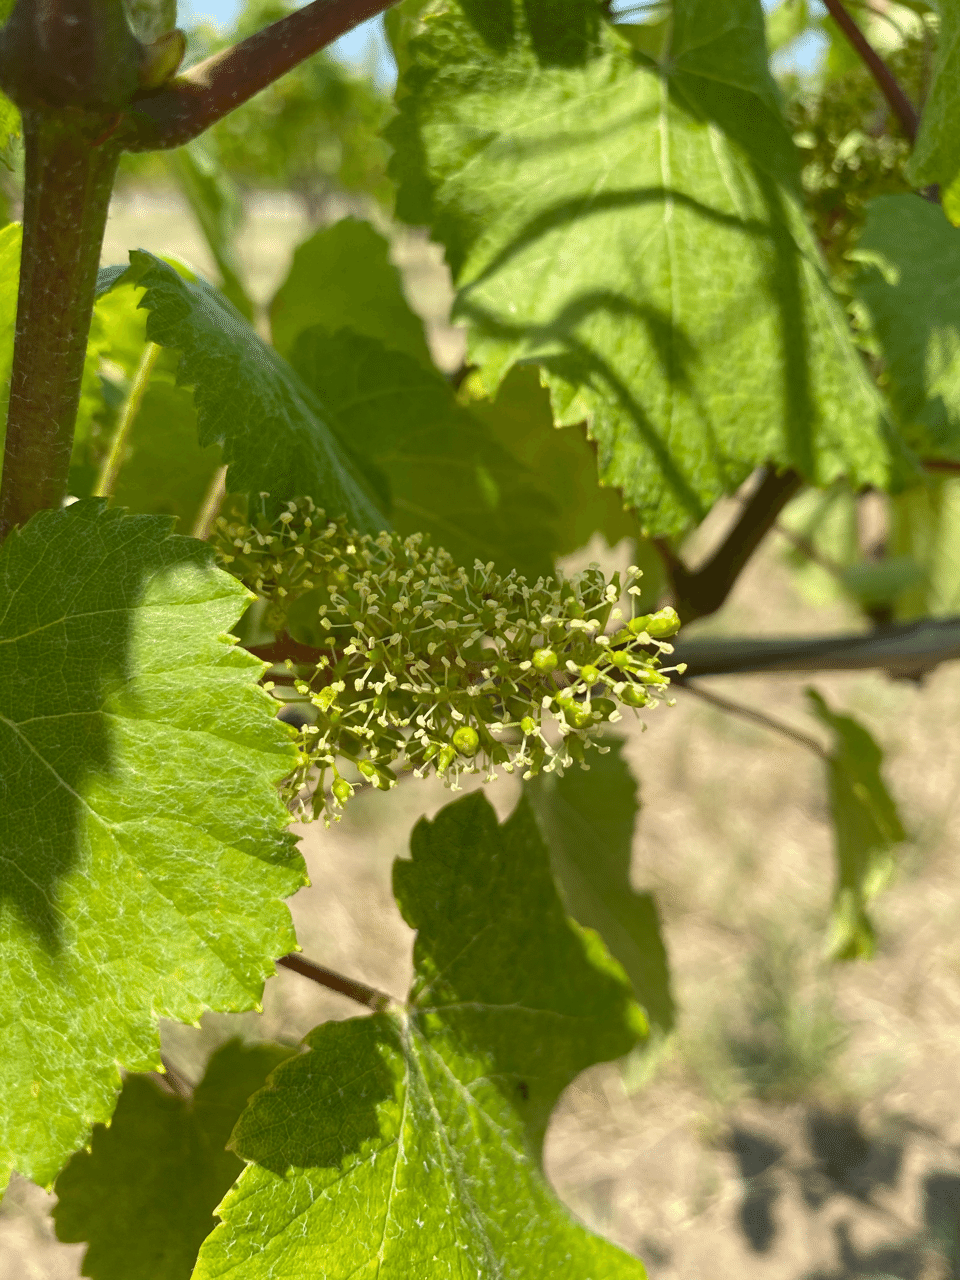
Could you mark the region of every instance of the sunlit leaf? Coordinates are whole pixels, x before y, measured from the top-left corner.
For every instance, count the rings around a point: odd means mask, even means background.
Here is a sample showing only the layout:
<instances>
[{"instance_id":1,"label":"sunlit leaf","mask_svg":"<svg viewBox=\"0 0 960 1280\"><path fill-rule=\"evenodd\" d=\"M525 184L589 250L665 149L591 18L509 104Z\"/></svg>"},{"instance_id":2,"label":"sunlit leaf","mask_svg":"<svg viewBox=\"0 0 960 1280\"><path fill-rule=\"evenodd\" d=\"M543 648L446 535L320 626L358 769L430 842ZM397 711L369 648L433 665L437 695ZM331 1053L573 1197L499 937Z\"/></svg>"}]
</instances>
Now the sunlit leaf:
<instances>
[{"instance_id":1,"label":"sunlit leaf","mask_svg":"<svg viewBox=\"0 0 960 1280\"><path fill-rule=\"evenodd\" d=\"M306 1037L310 1052L277 1068L269 1087L255 1097L235 1130L234 1146L251 1164L220 1207L224 1222L202 1247L195 1280L302 1280L302 1276L458 1279L472 1275L517 1280L566 1276L592 1280L642 1280L643 1265L579 1226L558 1204L540 1171L540 1148L547 1120L561 1091L585 1066L629 1051L643 1025L623 975L594 935L582 933L564 917L551 877L547 854L526 803L501 827L484 796L475 793L443 809L433 822L420 821L412 836L412 860L395 864L394 887L406 921L417 930L414 977L408 1001L367 1018L323 1024Z\"/></svg>"}]
</instances>

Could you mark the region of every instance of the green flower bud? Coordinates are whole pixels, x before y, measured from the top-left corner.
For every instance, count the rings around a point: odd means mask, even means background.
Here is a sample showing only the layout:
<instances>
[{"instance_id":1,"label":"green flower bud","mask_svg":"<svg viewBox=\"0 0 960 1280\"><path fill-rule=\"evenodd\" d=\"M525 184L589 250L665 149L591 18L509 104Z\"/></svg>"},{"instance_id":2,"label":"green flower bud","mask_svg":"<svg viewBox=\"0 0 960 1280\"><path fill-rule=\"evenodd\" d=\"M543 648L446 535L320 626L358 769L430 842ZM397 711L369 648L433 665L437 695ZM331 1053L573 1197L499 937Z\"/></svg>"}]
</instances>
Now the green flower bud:
<instances>
[{"instance_id":1,"label":"green flower bud","mask_svg":"<svg viewBox=\"0 0 960 1280\"><path fill-rule=\"evenodd\" d=\"M600 672L596 666L592 664L586 664L580 668L580 675L584 682L589 686L595 685L600 679Z\"/></svg>"},{"instance_id":2,"label":"green flower bud","mask_svg":"<svg viewBox=\"0 0 960 1280\"><path fill-rule=\"evenodd\" d=\"M645 706L649 700L647 695L644 690L636 685L630 684L625 687L619 696L622 703L630 707L637 708Z\"/></svg>"},{"instance_id":3,"label":"green flower bud","mask_svg":"<svg viewBox=\"0 0 960 1280\"><path fill-rule=\"evenodd\" d=\"M661 639L673 636L680 628L680 619L674 608L666 607L647 617L645 629L650 636L655 639Z\"/></svg>"},{"instance_id":4,"label":"green flower bud","mask_svg":"<svg viewBox=\"0 0 960 1280\"><path fill-rule=\"evenodd\" d=\"M536 733L537 729L536 723L531 716L524 716L520 723L520 728L525 735L532 735Z\"/></svg>"},{"instance_id":5,"label":"green flower bud","mask_svg":"<svg viewBox=\"0 0 960 1280\"><path fill-rule=\"evenodd\" d=\"M559 660L555 651L550 648L540 648L535 651L532 657L532 663L535 669L546 675L556 670L559 664Z\"/></svg>"},{"instance_id":6,"label":"green flower bud","mask_svg":"<svg viewBox=\"0 0 960 1280\"><path fill-rule=\"evenodd\" d=\"M455 758L457 753L454 747L450 746L445 746L438 752L436 768L437 773L442 776L446 771Z\"/></svg>"},{"instance_id":7,"label":"green flower bud","mask_svg":"<svg viewBox=\"0 0 960 1280\"><path fill-rule=\"evenodd\" d=\"M452 740L454 746L459 753L467 757L473 757L476 753L479 746L479 737L475 729L469 726L461 726L454 732Z\"/></svg>"}]
</instances>

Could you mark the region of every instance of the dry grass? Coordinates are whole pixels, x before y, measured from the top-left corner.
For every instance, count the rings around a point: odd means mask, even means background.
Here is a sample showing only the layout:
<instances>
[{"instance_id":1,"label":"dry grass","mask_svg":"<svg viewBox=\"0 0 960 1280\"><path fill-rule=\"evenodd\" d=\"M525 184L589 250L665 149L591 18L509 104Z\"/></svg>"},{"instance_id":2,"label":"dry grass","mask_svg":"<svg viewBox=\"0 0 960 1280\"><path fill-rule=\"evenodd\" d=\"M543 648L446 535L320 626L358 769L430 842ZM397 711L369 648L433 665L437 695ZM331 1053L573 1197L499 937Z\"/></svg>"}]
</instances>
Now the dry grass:
<instances>
[{"instance_id":1,"label":"dry grass","mask_svg":"<svg viewBox=\"0 0 960 1280\"><path fill-rule=\"evenodd\" d=\"M876 906L881 948L874 963L827 970L820 961L833 871L821 763L803 748L685 697L630 737L628 755L642 786L644 806L635 846L635 883L656 890L665 921L682 1021L675 1043L645 1082L643 1063L596 1068L570 1088L550 1128L546 1168L562 1196L587 1223L644 1257L656 1280L855 1280L942 1280L959 1276L960 1122L956 1100L960 1066L960 895L956 890L960 669L945 666L919 687L870 674L818 680L828 700L862 718L887 751L889 778L914 838L901 854L897 879ZM440 785L425 782L358 799L337 831L308 828L303 839L313 883L293 904L306 954L401 996L409 976L411 937L389 896L390 865L404 851L413 821L450 799ZM164 1031L170 1055L194 1076L213 1045L238 1029L250 1035L300 1034L321 1019L354 1016L350 1004L285 971L268 988L264 1017L210 1017L200 1031L171 1027ZM836 629L850 621L838 606L811 614L772 544L754 561L712 629L757 633ZM81 1250L51 1241L43 1195L18 1182L0 1215L0 1278L77 1276ZM279 205L253 220L245 246L263 299L268 296L301 224ZM719 691L815 732L803 705L804 681L782 676L711 681ZM458 341L441 323L448 295L433 258L410 237L397 248L422 309L431 311L433 341L452 363ZM123 210L111 222L111 261L118 241L181 254L204 266L198 245L169 208L131 228ZM490 797L504 815L516 800L515 785L496 784Z\"/></svg>"}]
</instances>

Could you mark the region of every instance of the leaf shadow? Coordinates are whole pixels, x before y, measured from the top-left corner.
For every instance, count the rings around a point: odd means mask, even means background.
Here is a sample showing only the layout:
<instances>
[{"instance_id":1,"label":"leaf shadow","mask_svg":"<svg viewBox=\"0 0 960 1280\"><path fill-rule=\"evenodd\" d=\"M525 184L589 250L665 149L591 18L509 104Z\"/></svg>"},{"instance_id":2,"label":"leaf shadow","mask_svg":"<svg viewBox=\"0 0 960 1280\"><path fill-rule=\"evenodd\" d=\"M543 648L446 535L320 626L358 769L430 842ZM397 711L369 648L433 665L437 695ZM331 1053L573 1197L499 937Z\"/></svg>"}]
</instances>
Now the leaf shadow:
<instances>
[{"instance_id":1,"label":"leaf shadow","mask_svg":"<svg viewBox=\"0 0 960 1280\"><path fill-rule=\"evenodd\" d=\"M24 529L12 532L0 553L0 773L0 811L9 817L0 839L0 909L14 914L52 957L63 950L65 923L59 901L61 884L82 859L97 855L90 845L92 833L114 841L113 823L97 811L91 796L117 775L116 728L107 704L115 693L127 690L133 676L134 619L150 583L159 574L188 563L208 566L212 552L192 539L169 536L173 521L166 517L137 516L106 509L105 501L91 498L61 511L41 511Z\"/></svg>"}]
</instances>

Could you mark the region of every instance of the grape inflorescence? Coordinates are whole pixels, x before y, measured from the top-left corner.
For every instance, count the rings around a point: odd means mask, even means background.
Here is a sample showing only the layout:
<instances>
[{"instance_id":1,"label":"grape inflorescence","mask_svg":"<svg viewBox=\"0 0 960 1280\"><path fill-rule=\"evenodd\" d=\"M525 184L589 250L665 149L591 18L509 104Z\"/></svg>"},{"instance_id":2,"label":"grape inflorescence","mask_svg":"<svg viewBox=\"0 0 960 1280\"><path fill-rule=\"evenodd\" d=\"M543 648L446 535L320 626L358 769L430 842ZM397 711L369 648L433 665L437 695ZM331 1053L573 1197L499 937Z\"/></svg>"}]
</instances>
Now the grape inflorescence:
<instances>
[{"instance_id":1,"label":"grape inflorescence","mask_svg":"<svg viewBox=\"0 0 960 1280\"><path fill-rule=\"evenodd\" d=\"M331 820L354 793L355 785L341 771L349 761L361 778L384 790L396 784L398 762L420 777L434 771L455 789L463 772L520 772L524 778L585 763L585 750L599 744L604 726L622 719L621 708L655 707L669 686L669 669L660 664L680 623L672 608L625 619L620 603L625 588L618 573L607 580L597 565L571 577L540 578L532 585L514 572L503 575L478 560L469 571L420 535L358 535L341 519L331 520L308 499L290 502L275 522L262 515L245 524L218 518L212 538L222 564L266 601L266 623L276 632L288 631L321 652L315 664L287 664L293 693L314 720L300 730L301 762L286 787L301 812ZM634 605L640 570L630 567L625 590Z\"/></svg>"}]
</instances>

